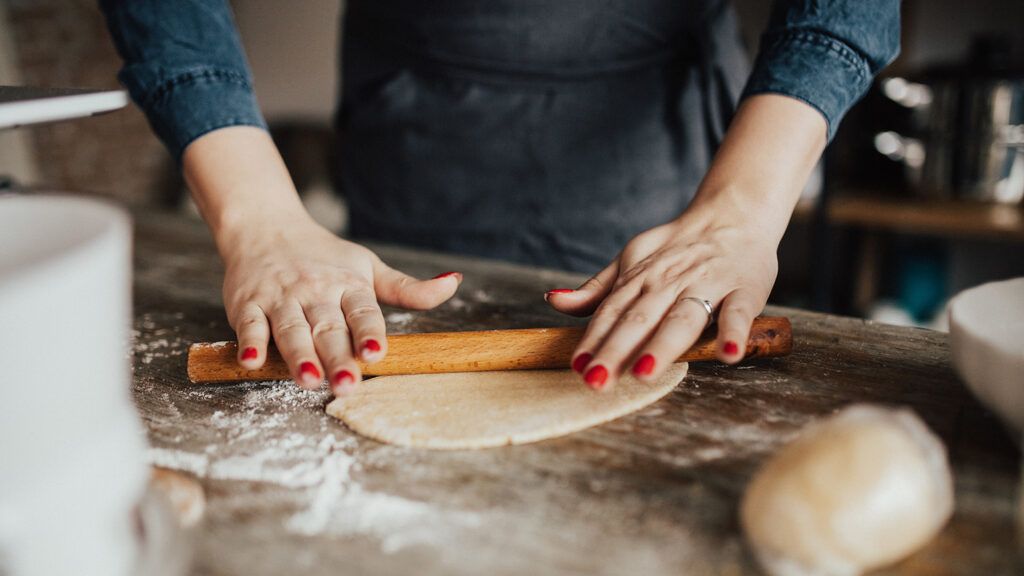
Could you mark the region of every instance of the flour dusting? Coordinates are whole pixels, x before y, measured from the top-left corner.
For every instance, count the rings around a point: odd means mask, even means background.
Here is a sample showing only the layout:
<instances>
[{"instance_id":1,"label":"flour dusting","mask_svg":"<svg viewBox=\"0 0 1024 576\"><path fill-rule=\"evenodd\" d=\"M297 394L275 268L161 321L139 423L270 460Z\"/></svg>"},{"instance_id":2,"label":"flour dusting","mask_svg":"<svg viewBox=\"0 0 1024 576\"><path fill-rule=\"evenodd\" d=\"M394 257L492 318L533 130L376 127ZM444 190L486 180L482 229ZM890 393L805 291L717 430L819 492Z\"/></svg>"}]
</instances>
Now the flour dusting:
<instances>
[{"instance_id":1,"label":"flour dusting","mask_svg":"<svg viewBox=\"0 0 1024 576\"><path fill-rule=\"evenodd\" d=\"M143 314L137 322L136 327L132 329L129 355L133 355L144 364L149 364L158 359L174 357L184 355L188 348L178 333L180 329L176 328L161 327L167 322L162 322L152 314ZM183 319L183 314L177 313L170 316L175 320Z\"/></svg>"},{"instance_id":2,"label":"flour dusting","mask_svg":"<svg viewBox=\"0 0 1024 576\"><path fill-rule=\"evenodd\" d=\"M410 312L394 312L386 315L385 319L388 325L393 328L403 328L411 324L415 319L415 315Z\"/></svg>"},{"instance_id":3,"label":"flour dusting","mask_svg":"<svg viewBox=\"0 0 1024 576\"><path fill-rule=\"evenodd\" d=\"M208 441L201 449L186 450L157 446L148 449L148 458L152 465L185 471L206 479L265 483L287 489L289 498L296 501L297 509L285 522L285 530L299 535L369 536L377 538L382 552L391 553L416 544L438 544L454 529L473 528L481 523L476 514L455 510L446 510L432 504L366 489L358 480L363 466L357 438L346 434L323 412L323 405L331 398L327 392L304 390L289 382L239 384L246 393L231 409L214 410L209 417L209 425L201 432ZM297 432L294 420L300 417L317 421L320 433L313 435ZM168 409L168 417L172 419L174 411Z\"/></svg>"}]
</instances>

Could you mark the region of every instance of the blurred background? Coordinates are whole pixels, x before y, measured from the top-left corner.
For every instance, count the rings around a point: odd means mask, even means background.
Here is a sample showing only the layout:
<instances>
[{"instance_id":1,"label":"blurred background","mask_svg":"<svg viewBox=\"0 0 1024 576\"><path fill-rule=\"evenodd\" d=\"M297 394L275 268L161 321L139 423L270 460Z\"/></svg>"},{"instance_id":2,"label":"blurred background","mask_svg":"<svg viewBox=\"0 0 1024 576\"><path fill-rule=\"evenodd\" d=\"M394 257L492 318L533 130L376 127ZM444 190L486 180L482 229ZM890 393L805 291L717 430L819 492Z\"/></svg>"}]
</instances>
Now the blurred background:
<instances>
[{"instance_id":1,"label":"blurred background","mask_svg":"<svg viewBox=\"0 0 1024 576\"><path fill-rule=\"evenodd\" d=\"M1024 67L1024 3L1020 0L906 0L903 4L903 51L844 122L825 158L823 178L807 190L780 249L780 274L773 302L877 319L888 322L944 328L942 311L948 297L963 287L1024 274ZM331 191L326 164L331 153L331 120L337 87L338 20L344 3L338 0L291 2L236 0L232 2L255 77L257 93L276 141L312 214L335 230L345 230L345 206ZM0 132L0 186L68 190L116 199L134 210L192 210L173 162L147 127L143 114L133 108L97 118ZM0 0L0 83L64 87L115 87L119 62L94 1L83 0ZM770 9L769 1L736 0L745 40L753 56Z\"/></svg>"}]
</instances>

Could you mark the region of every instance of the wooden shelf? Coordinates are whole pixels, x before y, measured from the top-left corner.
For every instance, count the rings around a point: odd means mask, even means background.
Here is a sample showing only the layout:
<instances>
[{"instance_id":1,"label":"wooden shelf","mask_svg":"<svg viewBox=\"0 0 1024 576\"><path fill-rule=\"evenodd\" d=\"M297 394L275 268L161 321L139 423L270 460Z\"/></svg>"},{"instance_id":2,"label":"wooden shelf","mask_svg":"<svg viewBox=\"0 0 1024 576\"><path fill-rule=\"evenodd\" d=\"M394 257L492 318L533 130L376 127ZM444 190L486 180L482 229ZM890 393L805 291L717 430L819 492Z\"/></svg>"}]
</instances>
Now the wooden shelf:
<instances>
[{"instance_id":1,"label":"wooden shelf","mask_svg":"<svg viewBox=\"0 0 1024 576\"><path fill-rule=\"evenodd\" d=\"M1006 205L950 200L932 200L917 198L888 198L870 194L849 193L838 194L829 201L829 220L836 225L859 226L902 233L964 238L981 238L1020 241L1024 243L1024 208L1020 205Z\"/></svg>"}]
</instances>

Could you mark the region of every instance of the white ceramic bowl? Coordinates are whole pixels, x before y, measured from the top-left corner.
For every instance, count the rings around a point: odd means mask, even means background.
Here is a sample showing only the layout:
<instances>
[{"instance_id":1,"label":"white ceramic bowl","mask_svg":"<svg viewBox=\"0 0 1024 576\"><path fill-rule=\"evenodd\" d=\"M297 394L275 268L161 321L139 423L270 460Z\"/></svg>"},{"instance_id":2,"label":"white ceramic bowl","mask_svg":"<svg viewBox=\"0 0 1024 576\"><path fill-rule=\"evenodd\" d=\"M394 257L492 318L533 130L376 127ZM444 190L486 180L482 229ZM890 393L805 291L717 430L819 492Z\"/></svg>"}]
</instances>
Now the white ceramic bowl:
<instances>
[{"instance_id":1,"label":"white ceramic bowl","mask_svg":"<svg viewBox=\"0 0 1024 576\"><path fill-rule=\"evenodd\" d=\"M979 399L1019 433L1024 432L1024 277L1010 280L985 284L962 292L950 301L949 310L951 347L954 367Z\"/></svg>"},{"instance_id":2,"label":"white ceramic bowl","mask_svg":"<svg viewBox=\"0 0 1024 576\"><path fill-rule=\"evenodd\" d=\"M14 576L54 574L109 575L128 574L135 560L134 509L144 489L148 470L144 460L145 438L130 396L130 369L127 352L130 339L131 232L128 215L106 203L68 196L0 196L0 572Z\"/></svg>"}]
</instances>

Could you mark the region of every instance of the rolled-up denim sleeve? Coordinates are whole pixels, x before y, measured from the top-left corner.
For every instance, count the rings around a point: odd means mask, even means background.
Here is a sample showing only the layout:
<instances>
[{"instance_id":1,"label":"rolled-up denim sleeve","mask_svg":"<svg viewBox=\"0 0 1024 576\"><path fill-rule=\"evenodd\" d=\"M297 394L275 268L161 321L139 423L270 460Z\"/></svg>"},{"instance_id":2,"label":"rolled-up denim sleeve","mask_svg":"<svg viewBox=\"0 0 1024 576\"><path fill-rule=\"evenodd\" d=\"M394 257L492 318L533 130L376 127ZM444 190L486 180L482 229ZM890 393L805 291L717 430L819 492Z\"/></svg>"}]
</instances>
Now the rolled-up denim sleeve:
<instances>
[{"instance_id":1,"label":"rolled-up denim sleeve","mask_svg":"<svg viewBox=\"0 0 1024 576\"><path fill-rule=\"evenodd\" d=\"M769 25L762 38L758 56L744 92L743 97L765 93L776 93L802 100L822 113L828 125L828 139L832 139L843 116L866 92L875 76L898 55L900 44L900 4L898 0L776 0Z\"/></svg>"},{"instance_id":2,"label":"rolled-up denim sleeve","mask_svg":"<svg viewBox=\"0 0 1024 576\"><path fill-rule=\"evenodd\" d=\"M145 113L154 131L177 161L192 141L206 133L219 128L237 125L246 125L267 128L259 110L253 90L252 79L227 0L99 0L116 47L125 64L117 76L128 90L133 100Z\"/></svg>"}]
</instances>

